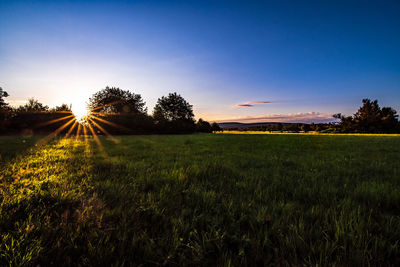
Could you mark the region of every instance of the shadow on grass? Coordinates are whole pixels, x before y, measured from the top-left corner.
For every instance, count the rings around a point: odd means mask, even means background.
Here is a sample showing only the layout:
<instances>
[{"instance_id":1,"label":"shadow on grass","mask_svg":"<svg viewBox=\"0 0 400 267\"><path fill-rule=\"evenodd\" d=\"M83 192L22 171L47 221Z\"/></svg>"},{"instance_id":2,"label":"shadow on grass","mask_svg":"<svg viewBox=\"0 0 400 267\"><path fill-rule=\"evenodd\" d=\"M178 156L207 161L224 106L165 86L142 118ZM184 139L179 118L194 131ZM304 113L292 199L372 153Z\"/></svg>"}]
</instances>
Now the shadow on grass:
<instances>
[{"instance_id":1,"label":"shadow on grass","mask_svg":"<svg viewBox=\"0 0 400 267\"><path fill-rule=\"evenodd\" d=\"M35 146L36 142L43 137L39 136L0 136L0 165L12 161L17 157L22 156L31 148Z\"/></svg>"}]
</instances>

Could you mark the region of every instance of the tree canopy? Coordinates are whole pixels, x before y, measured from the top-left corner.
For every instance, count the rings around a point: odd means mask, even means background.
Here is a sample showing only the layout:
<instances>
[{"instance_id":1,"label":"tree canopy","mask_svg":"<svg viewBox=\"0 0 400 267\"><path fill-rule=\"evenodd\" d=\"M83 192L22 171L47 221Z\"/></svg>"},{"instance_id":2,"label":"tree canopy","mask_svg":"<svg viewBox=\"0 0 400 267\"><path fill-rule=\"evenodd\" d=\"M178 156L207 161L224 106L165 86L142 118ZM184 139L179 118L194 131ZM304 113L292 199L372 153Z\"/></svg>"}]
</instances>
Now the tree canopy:
<instances>
[{"instance_id":1,"label":"tree canopy","mask_svg":"<svg viewBox=\"0 0 400 267\"><path fill-rule=\"evenodd\" d=\"M64 103L59 106L54 107L56 108L51 109L51 111L58 112L62 111L67 112L71 112L71 106L68 105Z\"/></svg>"},{"instance_id":2,"label":"tree canopy","mask_svg":"<svg viewBox=\"0 0 400 267\"><path fill-rule=\"evenodd\" d=\"M181 120L192 121L194 120L193 107L181 96L175 92L168 95L169 96L164 96L158 99L157 103L154 109L153 116L156 121L176 121Z\"/></svg>"},{"instance_id":3,"label":"tree canopy","mask_svg":"<svg viewBox=\"0 0 400 267\"><path fill-rule=\"evenodd\" d=\"M100 113L146 113L147 111L145 104L140 94L134 94L127 90L123 90L117 87L107 87L94 94L89 100L89 107L90 109Z\"/></svg>"},{"instance_id":4,"label":"tree canopy","mask_svg":"<svg viewBox=\"0 0 400 267\"><path fill-rule=\"evenodd\" d=\"M187 133L195 131L195 127L193 109L191 105L181 96L175 92L168 95L169 96L159 98L153 112L153 117L155 121L157 128L159 132L170 133Z\"/></svg>"},{"instance_id":5,"label":"tree canopy","mask_svg":"<svg viewBox=\"0 0 400 267\"><path fill-rule=\"evenodd\" d=\"M196 125L196 131L199 132L211 133L213 130L213 129L210 123L200 118L197 122Z\"/></svg>"},{"instance_id":6,"label":"tree canopy","mask_svg":"<svg viewBox=\"0 0 400 267\"><path fill-rule=\"evenodd\" d=\"M397 112L390 107L386 107L380 108L377 100L372 101L369 99L362 99L362 106L358 110L353 116L344 116L339 113L332 116L335 118L340 120L339 125L341 132L351 132L374 133L386 133L397 132L399 125Z\"/></svg>"},{"instance_id":7,"label":"tree canopy","mask_svg":"<svg viewBox=\"0 0 400 267\"><path fill-rule=\"evenodd\" d=\"M159 98L154 108L152 116L147 114L147 109L141 95L115 87L107 87L95 93L89 100L88 105L92 112L85 121L79 121L80 126L85 125L99 134L118 134L181 133L204 132L222 131L218 123L210 123L202 119L194 120L193 106L180 95L175 92ZM377 100L363 99L362 105L353 116L345 116L339 113L332 116L340 121L336 122L314 124L294 123L276 123L268 125L258 125L237 129L242 130L304 132L314 131L328 133L352 132L367 133L400 133L400 127L397 111L390 107L380 107ZM77 115L72 113L70 104L62 104L51 109L34 98L30 98L27 103L18 107L13 107L7 104L4 99L9 96L0 86L0 133L43 133L56 131L60 133L68 131L68 128L62 128L66 122L71 124Z\"/></svg>"},{"instance_id":8,"label":"tree canopy","mask_svg":"<svg viewBox=\"0 0 400 267\"><path fill-rule=\"evenodd\" d=\"M48 111L49 109L49 107L48 106L41 103L37 100L33 98L30 98L26 104L22 106L21 105L18 109L19 112L39 112Z\"/></svg>"},{"instance_id":9,"label":"tree canopy","mask_svg":"<svg viewBox=\"0 0 400 267\"><path fill-rule=\"evenodd\" d=\"M9 96L9 95L6 91L5 92L1 86L0 89L0 109L4 108L5 107L9 105L5 102L4 98Z\"/></svg>"}]
</instances>

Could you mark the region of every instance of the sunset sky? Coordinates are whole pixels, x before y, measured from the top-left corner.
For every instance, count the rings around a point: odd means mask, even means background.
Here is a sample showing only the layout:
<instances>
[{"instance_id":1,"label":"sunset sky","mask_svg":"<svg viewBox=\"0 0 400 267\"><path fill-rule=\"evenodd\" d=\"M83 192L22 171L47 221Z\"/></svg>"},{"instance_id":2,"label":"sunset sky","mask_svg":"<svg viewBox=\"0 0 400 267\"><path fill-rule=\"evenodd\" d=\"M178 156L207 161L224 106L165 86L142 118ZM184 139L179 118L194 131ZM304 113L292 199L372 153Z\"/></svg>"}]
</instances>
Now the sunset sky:
<instances>
[{"instance_id":1,"label":"sunset sky","mask_svg":"<svg viewBox=\"0 0 400 267\"><path fill-rule=\"evenodd\" d=\"M361 104L362 98L378 99L381 106L390 106L400 112L400 1L163 1L14 1L0 0L0 84L10 95L6 101L17 106L32 96L51 107L63 103L81 105L95 92L107 86L115 86L143 95L150 113L159 97L175 91L179 93L193 105L196 117L214 121L289 121L316 122L330 120L331 114L340 112L351 116Z\"/></svg>"}]
</instances>

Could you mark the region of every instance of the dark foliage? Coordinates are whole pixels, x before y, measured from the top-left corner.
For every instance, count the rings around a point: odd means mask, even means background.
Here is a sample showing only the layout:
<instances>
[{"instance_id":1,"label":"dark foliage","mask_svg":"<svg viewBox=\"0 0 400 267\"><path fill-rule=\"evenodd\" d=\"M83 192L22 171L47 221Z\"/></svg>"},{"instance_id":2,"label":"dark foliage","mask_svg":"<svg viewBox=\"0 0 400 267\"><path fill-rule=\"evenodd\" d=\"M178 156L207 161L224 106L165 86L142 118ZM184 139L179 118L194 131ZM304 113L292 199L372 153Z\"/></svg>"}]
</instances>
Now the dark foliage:
<instances>
[{"instance_id":1,"label":"dark foliage","mask_svg":"<svg viewBox=\"0 0 400 267\"><path fill-rule=\"evenodd\" d=\"M64 124L69 122L73 119L73 115L68 106L64 104L61 106L50 110L49 107L32 98L28 100L28 103L12 110L12 114L8 125L11 130L17 133L28 134L42 134L50 132L54 132L59 129L58 133L66 133L67 129L60 129Z\"/></svg>"},{"instance_id":2,"label":"dark foliage","mask_svg":"<svg viewBox=\"0 0 400 267\"><path fill-rule=\"evenodd\" d=\"M219 123L214 122L211 124L208 122L200 118L197 122L196 125L196 132L212 133L213 132L220 131L222 130L218 124Z\"/></svg>"},{"instance_id":3,"label":"dark foliage","mask_svg":"<svg viewBox=\"0 0 400 267\"><path fill-rule=\"evenodd\" d=\"M49 110L49 107L46 105L44 105L37 100L33 98L30 98L26 104L17 108L17 112L19 112L23 113L23 112L27 113L32 112L32 113L37 112L45 112Z\"/></svg>"},{"instance_id":4,"label":"dark foliage","mask_svg":"<svg viewBox=\"0 0 400 267\"><path fill-rule=\"evenodd\" d=\"M204 120L200 118L197 122L196 125L196 131L199 132L211 133L213 130L211 124L209 122L205 121Z\"/></svg>"},{"instance_id":5,"label":"dark foliage","mask_svg":"<svg viewBox=\"0 0 400 267\"><path fill-rule=\"evenodd\" d=\"M94 129L96 129L96 134L103 134L108 133L113 135L130 134L145 134L154 133L154 125L152 117L151 117L146 114L121 114L120 115L114 114L93 114L90 121L88 123L92 124Z\"/></svg>"},{"instance_id":6,"label":"dark foliage","mask_svg":"<svg viewBox=\"0 0 400 267\"><path fill-rule=\"evenodd\" d=\"M5 91L0 87L0 131L4 132L7 126L7 122L11 114L11 109L4 99L5 98L9 96L7 92Z\"/></svg>"},{"instance_id":7,"label":"dark foliage","mask_svg":"<svg viewBox=\"0 0 400 267\"><path fill-rule=\"evenodd\" d=\"M56 106L55 108L51 109L51 111L55 112L54 111L58 112L62 111L71 112L71 106L69 106L66 104L62 104L61 106Z\"/></svg>"},{"instance_id":8,"label":"dark foliage","mask_svg":"<svg viewBox=\"0 0 400 267\"><path fill-rule=\"evenodd\" d=\"M304 124L300 126L301 131L305 132L309 132L311 129L310 125L308 124Z\"/></svg>"},{"instance_id":9,"label":"dark foliage","mask_svg":"<svg viewBox=\"0 0 400 267\"><path fill-rule=\"evenodd\" d=\"M88 107L91 112L82 125L81 134L93 132L97 134L110 134L114 135L123 134L179 133L191 133L197 130L201 132L209 132L221 130L216 122L212 125L201 118L196 126L192 106L186 100L176 93L170 94L166 97L162 97L158 101L154 111L154 118L148 115L145 103L139 94L135 94L115 87L106 87L106 88L94 94L89 100ZM49 107L32 98L25 104L16 108L12 108L5 103L3 98L9 95L1 89L0 128L2 134L45 134L50 133L65 134L74 126L72 134L76 134L79 127L75 124L74 116L69 105L63 104L50 109Z\"/></svg>"},{"instance_id":10,"label":"dark foliage","mask_svg":"<svg viewBox=\"0 0 400 267\"><path fill-rule=\"evenodd\" d=\"M396 111L390 107L386 107L380 108L377 100L372 101L369 99L363 99L362 101L363 105L359 109L353 116L345 116L339 113L334 115L334 118L340 119L337 129L341 132L349 132L372 133L392 133L399 132L400 129L399 126L398 116Z\"/></svg>"},{"instance_id":11,"label":"dark foliage","mask_svg":"<svg viewBox=\"0 0 400 267\"><path fill-rule=\"evenodd\" d=\"M213 132L218 131L222 131L221 127L217 124L219 123L214 122L210 125L212 126L212 131L215 131Z\"/></svg>"},{"instance_id":12,"label":"dark foliage","mask_svg":"<svg viewBox=\"0 0 400 267\"><path fill-rule=\"evenodd\" d=\"M26 135L39 134L54 132L61 127L67 122L73 118L72 112L66 104L60 106L50 110L49 107L39 102L39 101L31 97L27 103L16 108L11 107L3 101L0 110L0 129L2 134L22 134ZM67 129L60 129L57 133L66 133ZM2 90L2 96L5 97L9 95Z\"/></svg>"},{"instance_id":13,"label":"dark foliage","mask_svg":"<svg viewBox=\"0 0 400 267\"><path fill-rule=\"evenodd\" d=\"M288 123L284 124L280 123L273 123L270 125L256 126L244 128L231 128L228 130L253 131L267 131L274 132L272 131L285 132L307 132L312 131L324 133L400 133L400 124L398 120L397 111L390 107L386 107L380 108L377 100L372 101L368 99L363 99L363 104L353 116L345 116L340 113L332 115L334 116L332 117L341 121L339 122L312 124L306 124Z\"/></svg>"},{"instance_id":14,"label":"dark foliage","mask_svg":"<svg viewBox=\"0 0 400 267\"><path fill-rule=\"evenodd\" d=\"M147 112L147 110L145 107L145 103L142 98L140 94L134 94L127 90L123 90L117 87L108 87L94 94L89 100L89 106L90 110L95 111L101 113L105 113L112 114L110 113L135 114L143 114Z\"/></svg>"},{"instance_id":15,"label":"dark foliage","mask_svg":"<svg viewBox=\"0 0 400 267\"><path fill-rule=\"evenodd\" d=\"M151 117L147 113L147 109L141 96L119 88L108 87L94 94L89 100L88 106L92 113L83 125L90 126L84 130L90 130L98 134L111 134L115 135L124 134L180 133L187 133L200 132L209 133L223 130L217 123L210 123L200 118L195 124L193 108L183 97L175 92L159 98ZM253 131L288 132L307 132L311 131L325 133L400 133L400 125L396 110L390 107L380 107L377 100L362 99L363 104L353 116L345 116L339 113L332 116L340 122L314 124L290 123L272 123L268 125L261 125L244 128L231 128L228 130ZM40 134L51 133L62 134L67 132L75 122L71 107L65 103L52 109L33 98L29 99L27 103L16 108L11 107L3 100L9 95L0 86L0 134ZM76 126L74 134L79 129ZM66 124L71 126L62 128Z\"/></svg>"},{"instance_id":16,"label":"dark foliage","mask_svg":"<svg viewBox=\"0 0 400 267\"><path fill-rule=\"evenodd\" d=\"M190 133L195 131L195 127L193 110L192 106L181 96L175 92L176 93L170 93L168 96L159 98L153 112L153 117L155 121L157 131L163 133Z\"/></svg>"},{"instance_id":17,"label":"dark foliage","mask_svg":"<svg viewBox=\"0 0 400 267\"><path fill-rule=\"evenodd\" d=\"M97 134L102 134L106 133L113 134L141 134L152 133L154 129L152 118L147 115L147 110L144 102L140 94L134 94L127 90L123 90L119 88L106 86L106 88L94 94L89 100L89 107L92 112L91 119L87 120L97 131Z\"/></svg>"},{"instance_id":18,"label":"dark foliage","mask_svg":"<svg viewBox=\"0 0 400 267\"><path fill-rule=\"evenodd\" d=\"M0 109L2 109L8 106L8 105L4 100L4 98L9 96L7 92L5 91L0 87Z\"/></svg>"}]
</instances>

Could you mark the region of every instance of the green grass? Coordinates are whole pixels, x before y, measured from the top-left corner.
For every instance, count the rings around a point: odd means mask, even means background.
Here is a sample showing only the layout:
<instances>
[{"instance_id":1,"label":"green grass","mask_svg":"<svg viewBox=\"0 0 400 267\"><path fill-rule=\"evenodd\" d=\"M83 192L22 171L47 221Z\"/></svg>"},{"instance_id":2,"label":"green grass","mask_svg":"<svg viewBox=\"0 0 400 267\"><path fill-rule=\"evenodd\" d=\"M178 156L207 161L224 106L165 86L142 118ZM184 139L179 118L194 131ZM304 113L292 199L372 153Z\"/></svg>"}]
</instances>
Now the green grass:
<instances>
[{"instance_id":1,"label":"green grass","mask_svg":"<svg viewBox=\"0 0 400 267\"><path fill-rule=\"evenodd\" d=\"M285 265L395 265L400 263L400 137L378 136L272 135L203 135L149 136L133 136L115 137L116 142L100 136L101 148L93 137L86 143L82 140L58 139L44 145L34 146L38 138L0 137L0 236L0 265L103 265L223 265L227 266L280 264Z\"/></svg>"}]
</instances>

